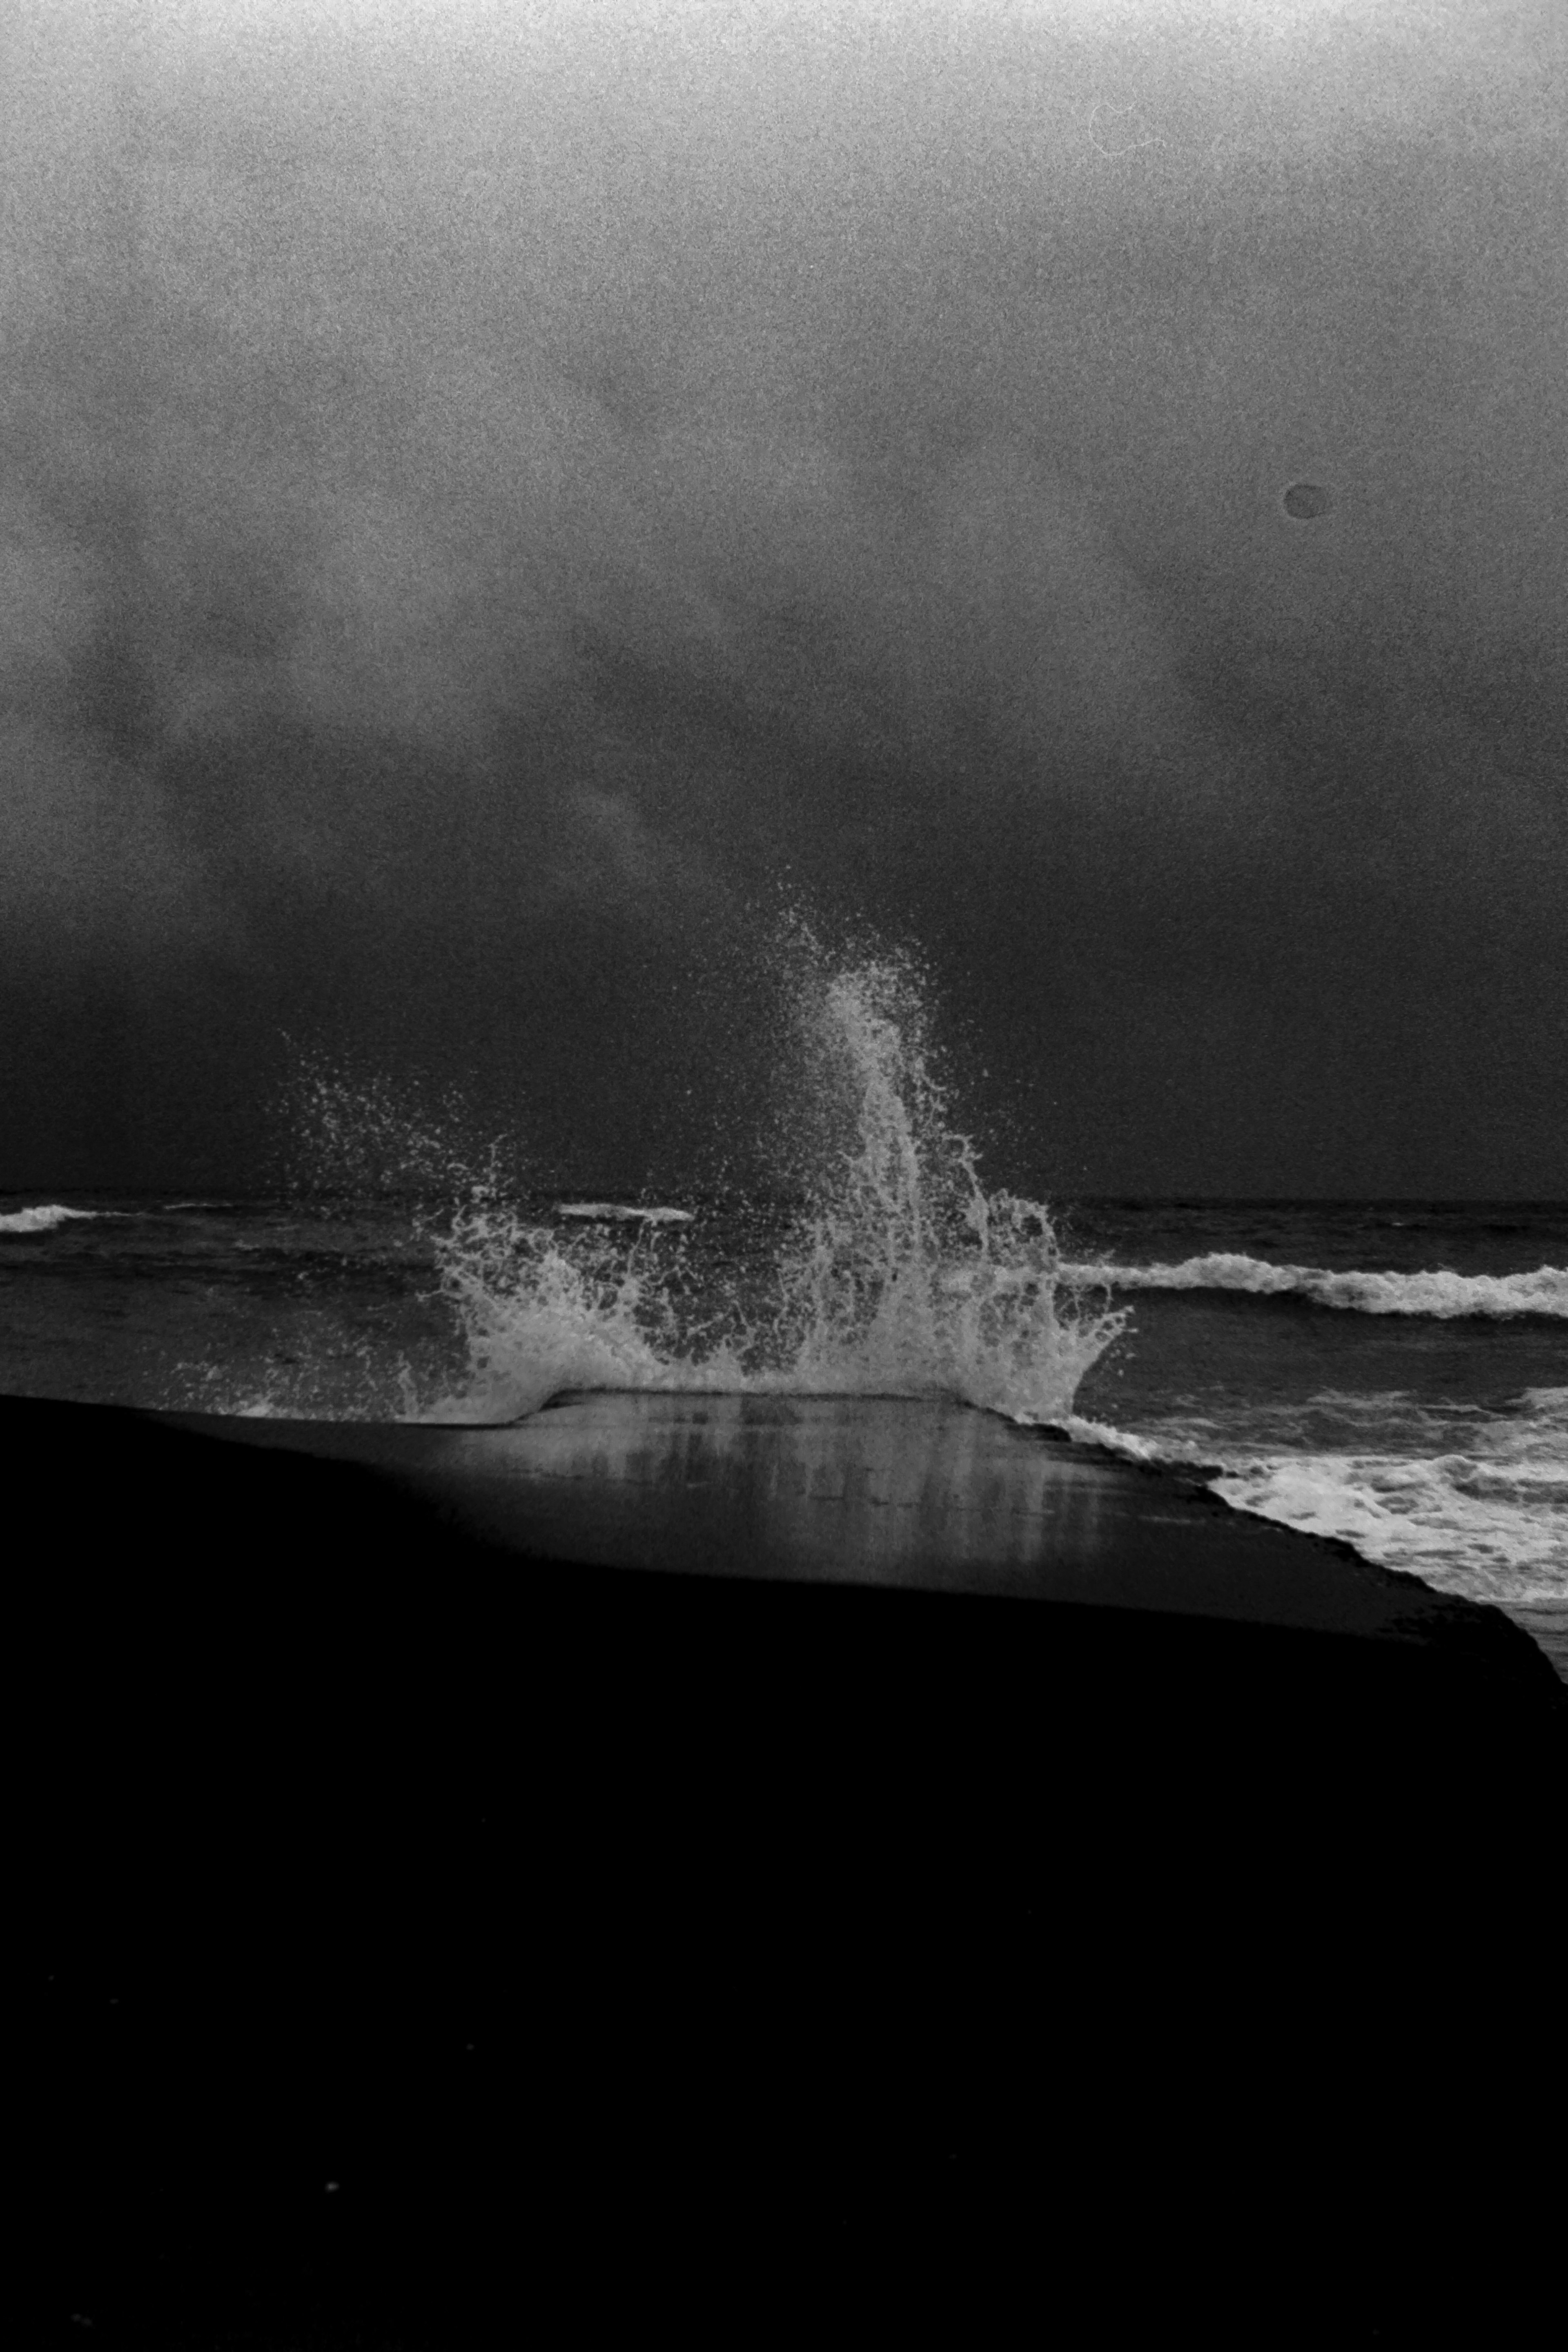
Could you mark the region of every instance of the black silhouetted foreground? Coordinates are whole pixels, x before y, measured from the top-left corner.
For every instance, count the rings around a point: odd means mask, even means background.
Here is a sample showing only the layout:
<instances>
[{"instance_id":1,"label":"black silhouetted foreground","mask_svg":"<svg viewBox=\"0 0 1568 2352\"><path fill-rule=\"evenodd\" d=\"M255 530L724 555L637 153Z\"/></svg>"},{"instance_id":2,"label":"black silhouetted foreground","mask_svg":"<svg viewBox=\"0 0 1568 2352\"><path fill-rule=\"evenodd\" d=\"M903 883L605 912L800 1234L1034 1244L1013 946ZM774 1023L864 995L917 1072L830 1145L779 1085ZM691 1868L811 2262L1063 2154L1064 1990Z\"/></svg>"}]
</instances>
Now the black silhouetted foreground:
<instances>
[{"instance_id":1,"label":"black silhouetted foreground","mask_svg":"<svg viewBox=\"0 0 1568 2352\"><path fill-rule=\"evenodd\" d=\"M1550 2049L1568 1706L1544 1659L1505 1621L1207 1503L1176 1479L1110 1465L1086 1524L1132 1606L969 1593L795 1581L563 1559L605 1496L582 1477L465 1505L426 1432L349 1436L5 1402L16 1897L28 2343L433 2352L540 2339L888 2330L912 2302L957 2340L997 2340L1007 2304L1063 2341L1118 2341L1132 2325L1261 2342L1409 2340L1468 2304L1497 2330L1534 2284L1549 2189L1526 2139L1554 2105ZM1313 1592L1309 1628L1207 1613L1245 1553L1249 1575ZM710 1489L670 1475L618 1525L695 1528L704 1568L718 1571ZM626 1450L625 1399L584 1404Z\"/></svg>"}]
</instances>

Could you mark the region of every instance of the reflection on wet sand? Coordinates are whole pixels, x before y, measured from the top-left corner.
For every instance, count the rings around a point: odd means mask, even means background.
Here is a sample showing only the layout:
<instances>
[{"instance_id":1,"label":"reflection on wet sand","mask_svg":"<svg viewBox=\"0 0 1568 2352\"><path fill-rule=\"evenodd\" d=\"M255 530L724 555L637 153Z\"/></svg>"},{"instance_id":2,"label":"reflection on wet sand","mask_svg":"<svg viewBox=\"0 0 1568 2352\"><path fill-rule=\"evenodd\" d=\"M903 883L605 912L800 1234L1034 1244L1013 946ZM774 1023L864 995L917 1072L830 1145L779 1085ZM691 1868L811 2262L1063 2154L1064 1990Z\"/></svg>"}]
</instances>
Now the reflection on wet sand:
<instances>
[{"instance_id":1,"label":"reflection on wet sand","mask_svg":"<svg viewBox=\"0 0 1568 2352\"><path fill-rule=\"evenodd\" d=\"M1103 1548L1101 1522L1107 1492L1121 1479L1121 1466L982 1412L935 1400L626 1394L565 1399L510 1432L456 1432L451 1468L468 1480L560 1500L563 1521L591 1523L595 1536L641 1553L640 1564L691 1567L718 1551L732 1572L994 1590L1034 1590L1043 1558L1058 1570L1089 1562Z\"/></svg>"},{"instance_id":2,"label":"reflection on wet sand","mask_svg":"<svg viewBox=\"0 0 1568 2352\"><path fill-rule=\"evenodd\" d=\"M889 1586L1016 1596L1422 1641L1448 1633L1459 1618L1485 1615L1363 1562L1347 1549L1232 1510L1190 1482L947 1400L627 1391L569 1393L523 1422L504 1426L318 1423L177 1416L187 1428L243 1444L362 1464L473 1538L523 1559L746 1579Z\"/></svg>"}]
</instances>

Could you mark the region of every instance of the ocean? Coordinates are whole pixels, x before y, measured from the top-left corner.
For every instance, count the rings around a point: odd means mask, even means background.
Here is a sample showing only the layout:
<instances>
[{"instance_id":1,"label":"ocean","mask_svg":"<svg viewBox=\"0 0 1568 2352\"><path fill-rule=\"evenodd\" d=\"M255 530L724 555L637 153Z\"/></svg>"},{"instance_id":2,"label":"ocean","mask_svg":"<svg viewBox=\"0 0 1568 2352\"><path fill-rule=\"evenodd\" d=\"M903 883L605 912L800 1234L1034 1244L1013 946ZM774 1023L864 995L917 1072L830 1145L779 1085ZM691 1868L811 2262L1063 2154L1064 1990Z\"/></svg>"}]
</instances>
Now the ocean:
<instances>
[{"instance_id":1,"label":"ocean","mask_svg":"<svg viewBox=\"0 0 1568 2352\"><path fill-rule=\"evenodd\" d=\"M1176 1200L1040 1202L991 1190L931 1072L921 999L906 969L870 961L821 978L802 1007L814 1089L811 1148L779 1185L639 1196L548 1184L408 1125L389 1182L387 1097L316 1079L303 1176L261 1197L47 1193L0 1196L0 1390L87 1402L306 1417L514 1421L566 1389L668 1387L950 1396L1129 1454L1196 1468L1233 1507L1347 1542L1379 1565L1509 1612L1568 1674L1568 1203Z\"/></svg>"}]
</instances>

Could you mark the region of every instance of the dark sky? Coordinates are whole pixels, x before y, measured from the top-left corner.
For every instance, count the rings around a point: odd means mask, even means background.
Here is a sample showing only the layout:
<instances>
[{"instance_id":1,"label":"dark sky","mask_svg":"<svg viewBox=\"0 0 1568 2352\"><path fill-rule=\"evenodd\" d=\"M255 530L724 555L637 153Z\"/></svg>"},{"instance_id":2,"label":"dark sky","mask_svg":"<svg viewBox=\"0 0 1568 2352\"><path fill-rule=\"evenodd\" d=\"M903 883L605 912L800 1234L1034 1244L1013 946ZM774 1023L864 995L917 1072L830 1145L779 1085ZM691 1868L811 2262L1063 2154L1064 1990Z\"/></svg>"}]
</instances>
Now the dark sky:
<instances>
[{"instance_id":1,"label":"dark sky","mask_svg":"<svg viewBox=\"0 0 1568 2352\"><path fill-rule=\"evenodd\" d=\"M674 1183L743 1143L767 1071L779 909L917 949L993 1171L1058 1192L1563 1195L1568 1189L1567 9L1550 0L1036 0L1036 5L382 0L19 0L4 18L0 485L0 1185L240 1181L261 1164L270 1100L299 1045L466 1089L480 1115L525 1132L542 1160L625 1185Z\"/></svg>"}]
</instances>

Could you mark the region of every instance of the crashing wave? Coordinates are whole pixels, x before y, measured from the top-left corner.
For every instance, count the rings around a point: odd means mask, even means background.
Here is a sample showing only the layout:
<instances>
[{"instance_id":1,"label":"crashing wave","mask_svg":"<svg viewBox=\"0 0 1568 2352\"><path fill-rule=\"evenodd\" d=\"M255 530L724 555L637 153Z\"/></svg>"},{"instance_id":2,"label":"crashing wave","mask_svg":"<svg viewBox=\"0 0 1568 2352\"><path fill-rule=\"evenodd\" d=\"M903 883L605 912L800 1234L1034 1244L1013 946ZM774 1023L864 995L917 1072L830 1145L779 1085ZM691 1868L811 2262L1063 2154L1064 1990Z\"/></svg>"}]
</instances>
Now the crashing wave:
<instances>
[{"instance_id":1,"label":"crashing wave","mask_svg":"<svg viewBox=\"0 0 1568 2352\"><path fill-rule=\"evenodd\" d=\"M685 1236L643 1216L631 1241L596 1228L605 1203L577 1203L579 1231L531 1222L482 1197L458 1214L437 1247L444 1288L463 1329L469 1377L422 1416L465 1420L521 1418L565 1387L710 1388L734 1391L946 1394L1035 1422L1062 1418L1084 1374L1124 1328L1126 1317L1089 1302L1089 1284L1065 1276L1048 1213L1037 1203L983 1189L971 1141L953 1129L928 1054L921 993L908 968L888 960L809 976L798 1005L800 1041L822 1133L822 1158L807 1209L768 1271L694 1296L681 1255Z\"/></svg>"},{"instance_id":2,"label":"crashing wave","mask_svg":"<svg viewBox=\"0 0 1568 2352\"><path fill-rule=\"evenodd\" d=\"M1542 1265L1531 1272L1496 1276L1463 1276L1442 1269L1412 1273L1331 1270L1262 1261L1245 1255L1216 1253L1170 1265L1128 1265L1113 1263L1065 1266L1063 1275L1118 1290L1217 1290L1268 1296L1296 1296L1327 1307L1373 1314L1451 1318L1476 1317L1500 1318L1531 1315L1568 1318L1568 1269Z\"/></svg>"}]
</instances>

